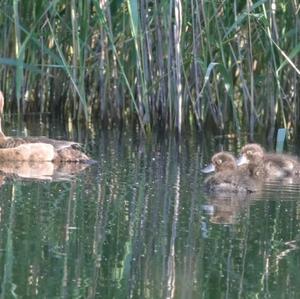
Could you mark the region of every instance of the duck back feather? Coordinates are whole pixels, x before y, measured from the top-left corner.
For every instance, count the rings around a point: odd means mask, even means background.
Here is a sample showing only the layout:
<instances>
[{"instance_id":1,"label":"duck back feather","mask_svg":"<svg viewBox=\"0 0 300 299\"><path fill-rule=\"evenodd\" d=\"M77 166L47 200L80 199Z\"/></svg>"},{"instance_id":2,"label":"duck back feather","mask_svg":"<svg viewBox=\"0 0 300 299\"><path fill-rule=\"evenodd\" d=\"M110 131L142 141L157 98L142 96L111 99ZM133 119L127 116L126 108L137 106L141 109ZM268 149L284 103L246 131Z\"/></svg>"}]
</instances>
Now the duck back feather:
<instances>
[{"instance_id":1,"label":"duck back feather","mask_svg":"<svg viewBox=\"0 0 300 299\"><path fill-rule=\"evenodd\" d=\"M43 143L52 145L56 150L60 150L69 147L80 148L80 147L79 143L70 141L68 141L53 139L46 137L43 136L39 137L9 137L1 138L0 141L0 148L13 148L22 144L37 143Z\"/></svg>"}]
</instances>

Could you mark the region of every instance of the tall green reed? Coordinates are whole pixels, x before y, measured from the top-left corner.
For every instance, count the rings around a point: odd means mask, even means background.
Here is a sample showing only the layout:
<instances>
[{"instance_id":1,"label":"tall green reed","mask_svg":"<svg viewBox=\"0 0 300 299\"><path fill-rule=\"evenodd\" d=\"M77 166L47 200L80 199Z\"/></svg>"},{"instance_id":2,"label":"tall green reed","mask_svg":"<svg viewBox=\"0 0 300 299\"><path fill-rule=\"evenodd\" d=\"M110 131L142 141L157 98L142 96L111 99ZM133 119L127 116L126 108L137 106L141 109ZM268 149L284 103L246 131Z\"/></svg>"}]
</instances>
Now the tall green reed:
<instances>
[{"instance_id":1,"label":"tall green reed","mask_svg":"<svg viewBox=\"0 0 300 299\"><path fill-rule=\"evenodd\" d=\"M191 125L202 129L207 124L225 132L247 130L252 136L258 127L298 127L300 118L299 85L299 20L296 3L283 1L269 2L262 0L256 2L236 0L220 3L216 1L190 1L126 0L76 2L72 0L33 3L14 1L4 1L0 23L1 39L0 55L1 71L1 87L9 99L8 110L20 113L49 111L76 120L93 120L106 127L118 123L136 123L144 131L149 131L156 127L181 131Z\"/></svg>"}]
</instances>

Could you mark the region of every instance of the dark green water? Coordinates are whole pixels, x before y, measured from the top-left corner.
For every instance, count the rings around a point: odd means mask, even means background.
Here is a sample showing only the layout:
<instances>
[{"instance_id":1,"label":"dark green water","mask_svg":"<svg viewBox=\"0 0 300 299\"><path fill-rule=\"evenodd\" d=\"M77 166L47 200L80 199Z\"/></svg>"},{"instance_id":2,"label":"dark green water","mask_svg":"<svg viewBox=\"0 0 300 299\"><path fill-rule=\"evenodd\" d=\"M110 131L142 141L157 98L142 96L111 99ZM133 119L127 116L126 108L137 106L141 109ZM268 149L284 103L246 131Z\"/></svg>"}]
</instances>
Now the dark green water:
<instances>
[{"instance_id":1,"label":"dark green water","mask_svg":"<svg viewBox=\"0 0 300 299\"><path fill-rule=\"evenodd\" d=\"M300 187L286 183L282 185L268 184L260 193L250 197L207 197L202 192L203 176L199 170L215 151L224 143L224 149L236 152L241 142L215 139L202 141L194 136L182 140L180 148L174 138L154 138L147 142L138 136L115 130L108 132L83 132L73 134L52 125L35 127L27 132L33 135L41 134L73 139L83 142L84 149L99 163L72 177L69 181L38 181L8 178L1 188L0 215L0 256L1 298L183 298L300 298ZM23 135L25 130L12 131L12 122L9 133Z\"/></svg>"}]
</instances>

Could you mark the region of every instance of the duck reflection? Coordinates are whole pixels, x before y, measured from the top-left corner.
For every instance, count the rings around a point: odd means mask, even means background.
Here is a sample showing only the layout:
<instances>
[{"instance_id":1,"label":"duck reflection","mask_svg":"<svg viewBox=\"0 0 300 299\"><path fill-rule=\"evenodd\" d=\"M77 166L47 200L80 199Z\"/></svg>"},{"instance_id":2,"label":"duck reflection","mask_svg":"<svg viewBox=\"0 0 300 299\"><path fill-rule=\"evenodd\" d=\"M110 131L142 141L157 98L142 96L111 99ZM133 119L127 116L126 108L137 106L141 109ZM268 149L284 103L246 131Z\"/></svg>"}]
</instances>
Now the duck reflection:
<instances>
[{"instance_id":1,"label":"duck reflection","mask_svg":"<svg viewBox=\"0 0 300 299\"><path fill-rule=\"evenodd\" d=\"M207 200L206 199L206 204L201 206L203 210L209 217L209 222L216 224L230 225L238 223L239 219L241 218L241 214L246 213L248 208L250 204L256 197L256 193L246 193L242 194L238 193L236 194L217 194L206 196Z\"/></svg>"},{"instance_id":2,"label":"duck reflection","mask_svg":"<svg viewBox=\"0 0 300 299\"><path fill-rule=\"evenodd\" d=\"M52 181L56 181L69 180L73 179L77 175L87 169L91 164L77 163L63 163L41 162L31 162L11 161L6 162L0 162L0 187L9 179L16 180L31 180Z\"/></svg>"}]
</instances>

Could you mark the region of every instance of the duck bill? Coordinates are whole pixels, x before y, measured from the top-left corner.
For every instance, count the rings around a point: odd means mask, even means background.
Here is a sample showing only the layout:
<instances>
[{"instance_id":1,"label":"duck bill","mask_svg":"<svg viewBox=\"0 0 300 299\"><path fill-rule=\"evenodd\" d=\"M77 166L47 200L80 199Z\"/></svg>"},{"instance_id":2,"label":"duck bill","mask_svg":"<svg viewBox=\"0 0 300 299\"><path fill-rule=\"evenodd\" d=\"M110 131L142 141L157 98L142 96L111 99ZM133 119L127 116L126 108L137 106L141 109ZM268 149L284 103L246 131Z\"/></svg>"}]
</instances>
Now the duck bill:
<instances>
[{"instance_id":1,"label":"duck bill","mask_svg":"<svg viewBox=\"0 0 300 299\"><path fill-rule=\"evenodd\" d=\"M215 171L215 166L213 164L209 164L208 166L202 169L201 170L202 173L210 173Z\"/></svg>"},{"instance_id":2,"label":"duck bill","mask_svg":"<svg viewBox=\"0 0 300 299\"><path fill-rule=\"evenodd\" d=\"M236 162L237 166L242 166L240 165L248 164L249 162L247 158L243 155L237 159Z\"/></svg>"}]
</instances>

